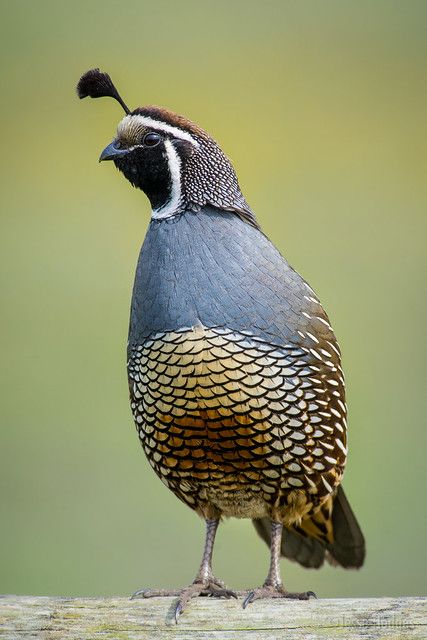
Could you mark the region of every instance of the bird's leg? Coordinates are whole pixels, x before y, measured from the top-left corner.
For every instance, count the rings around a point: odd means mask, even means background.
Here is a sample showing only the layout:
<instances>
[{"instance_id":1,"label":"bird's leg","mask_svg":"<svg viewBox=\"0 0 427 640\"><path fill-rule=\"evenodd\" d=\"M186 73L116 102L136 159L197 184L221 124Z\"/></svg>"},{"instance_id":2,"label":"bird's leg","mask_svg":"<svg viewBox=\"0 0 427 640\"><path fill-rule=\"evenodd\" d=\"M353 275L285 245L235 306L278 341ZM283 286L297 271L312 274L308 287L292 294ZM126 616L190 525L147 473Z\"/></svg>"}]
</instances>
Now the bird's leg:
<instances>
[{"instance_id":1,"label":"bird's leg","mask_svg":"<svg viewBox=\"0 0 427 640\"><path fill-rule=\"evenodd\" d=\"M283 526L281 523L271 522L270 565L268 575L262 587L250 591L246 596L243 603L243 608L245 608L252 602L258 599L269 598L284 598L304 600L308 600L311 596L316 597L312 591L297 593L293 593L289 592L283 587L280 574L280 566L281 544Z\"/></svg>"},{"instance_id":2,"label":"bird's leg","mask_svg":"<svg viewBox=\"0 0 427 640\"><path fill-rule=\"evenodd\" d=\"M226 588L223 582L214 577L212 570L212 559L215 537L219 521L212 519L206 519L206 535L204 549L201 564L197 574L192 584L180 590L152 589L141 589L133 594L132 599L139 597L178 596L178 600L175 607L175 620L177 621L179 616L183 611L186 605L191 598L199 596L211 596L228 598L237 596L234 592Z\"/></svg>"},{"instance_id":3,"label":"bird's leg","mask_svg":"<svg viewBox=\"0 0 427 640\"><path fill-rule=\"evenodd\" d=\"M194 583L199 583L214 582L219 585L223 586L223 583L214 578L212 571L212 560L215 537L219 522L218 520L206 519L206 533L205 542L201 564Z\"/></svg>"}]
</instances>

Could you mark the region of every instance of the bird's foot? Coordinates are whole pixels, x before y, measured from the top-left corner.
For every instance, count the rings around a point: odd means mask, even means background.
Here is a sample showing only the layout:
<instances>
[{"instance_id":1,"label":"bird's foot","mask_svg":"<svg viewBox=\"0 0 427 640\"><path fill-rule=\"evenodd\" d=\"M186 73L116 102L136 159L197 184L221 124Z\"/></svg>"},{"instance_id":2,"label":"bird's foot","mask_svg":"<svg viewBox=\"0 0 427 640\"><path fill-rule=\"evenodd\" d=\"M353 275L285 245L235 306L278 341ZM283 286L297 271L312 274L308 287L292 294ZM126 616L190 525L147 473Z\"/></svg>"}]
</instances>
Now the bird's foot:
<instances>
[{"instance_id":1,"label":"bird's foot","mask_svg":"<svg viewBox=\"0 0 427 640\"><path fill-rule=\"evenodd\" d=\"M238 598L235 592L226 588L224 583L212 576L211 578L204 580L196 579L193 583L188 586L178 590L158 589L142 589L135 592L131 597L132 600L139 597L146 598L155 597L174 596L178 596L174 611L174 617L177 624L179 617L183 612L188 602L193 598L200 596L227 598Z\"/></svg>"},{"instance_id":2,"label":"bird's foot","mask_svg":"<svg viewBox=\"0 0 427 640\"><path fill-rule=\"evenodd\" d=\"M246 608L250 604L256 600L271 598L279 598L299 600L309 600L310 597L317 598L316 594L312 591L302 592L289 592L281 585L276 585L266 584L261 587L255 589L247 593L243 603L243 608Z\"/></svg>"}]
</instances>

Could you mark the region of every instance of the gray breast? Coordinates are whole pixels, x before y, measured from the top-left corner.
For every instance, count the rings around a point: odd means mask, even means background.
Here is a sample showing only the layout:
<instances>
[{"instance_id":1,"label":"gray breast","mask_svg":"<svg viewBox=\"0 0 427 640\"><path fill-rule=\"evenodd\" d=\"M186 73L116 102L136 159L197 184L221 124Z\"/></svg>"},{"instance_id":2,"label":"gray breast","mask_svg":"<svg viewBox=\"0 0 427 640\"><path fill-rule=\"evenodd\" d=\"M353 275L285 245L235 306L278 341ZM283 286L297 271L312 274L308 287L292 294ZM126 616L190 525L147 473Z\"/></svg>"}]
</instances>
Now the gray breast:
<instances>
[{"instance_id":1,"label":"gray breast","mask_svg":"<svg viewBox=\"0 0 427 640\"><path fill-rule=\"evenodd\" d=\"M187 212L174 218L151 222L138 261L132 302L129 338L129 348L141 344L148 335L161 331L171 331L200 324L206 327L223 327L256 335L273 344L301 344L309 340L307 332L318 339L336 343L326 315L312 290L292 268L262 232L243 221L234 214L207 208L197 213Z\"/></svg>"}]
</instances>

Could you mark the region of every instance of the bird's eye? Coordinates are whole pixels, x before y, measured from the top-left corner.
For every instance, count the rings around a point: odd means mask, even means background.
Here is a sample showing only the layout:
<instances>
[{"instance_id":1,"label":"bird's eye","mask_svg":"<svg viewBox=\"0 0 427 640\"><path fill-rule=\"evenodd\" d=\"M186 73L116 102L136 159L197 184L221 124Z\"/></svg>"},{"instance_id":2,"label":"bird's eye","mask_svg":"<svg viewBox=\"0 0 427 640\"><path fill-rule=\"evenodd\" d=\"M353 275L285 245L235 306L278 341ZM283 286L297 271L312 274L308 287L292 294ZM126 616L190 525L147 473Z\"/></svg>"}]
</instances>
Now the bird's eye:
<instances>
[{"instance_id":1,"label":"bird's eye","mask_svg":"<svg viewBox=\"0 0 427 640\"><path fill-rule=\"evenodd\" d=\"M144 145L152 147L158 145L161 140L161 136L158 134L153 132L149 132L144 136L143 141Z\"/></svg>"}]
</instances>

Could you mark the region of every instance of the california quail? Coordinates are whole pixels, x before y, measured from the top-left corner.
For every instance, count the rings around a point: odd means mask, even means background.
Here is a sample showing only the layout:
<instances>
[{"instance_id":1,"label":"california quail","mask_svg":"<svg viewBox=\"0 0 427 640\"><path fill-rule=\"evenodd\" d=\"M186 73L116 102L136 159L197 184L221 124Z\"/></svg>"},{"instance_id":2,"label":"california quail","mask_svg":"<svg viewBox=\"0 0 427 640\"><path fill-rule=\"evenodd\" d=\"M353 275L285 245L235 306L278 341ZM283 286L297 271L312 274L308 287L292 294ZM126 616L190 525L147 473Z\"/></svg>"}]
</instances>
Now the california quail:
<instances>
[{"instance_id":1,"label":"california quail","mask_svg":"<svg viewBox=\"0 0 427 640\"><path fill-rule=\"evenodd\" d=\"M103 151L99 160L112 160L125 177L148 196L152 207L152 217L139 258L132 299L128 349L128 371L131 406L139 438L151 465L163 482L206 521L207 533L202 563L193 584L179 591L139 591L136 595L180 595L175 609L178 617L189 599L197 595L236 596L212 575L211 562L216 529L221 517L251 518L260 536L271 545L271 567L263 586L248 593L243 606L262 596L307 599L312 592L290 593L282 585L279 569L280 553L307 567L320 567L325 559L346 568L362 566L364 558L364 538L340 485L347 455L345 389L338 344L325 311L310 286L295 272L259 228L256 218L241 192L233 167L214 140L203 130L185 118L163 108L150 106L129 111L108 75L94 69L83 75L78 85L79 98L109 96L119 101L127 114L119 124L116 138Z\"/></svg>"}]
</instances>

